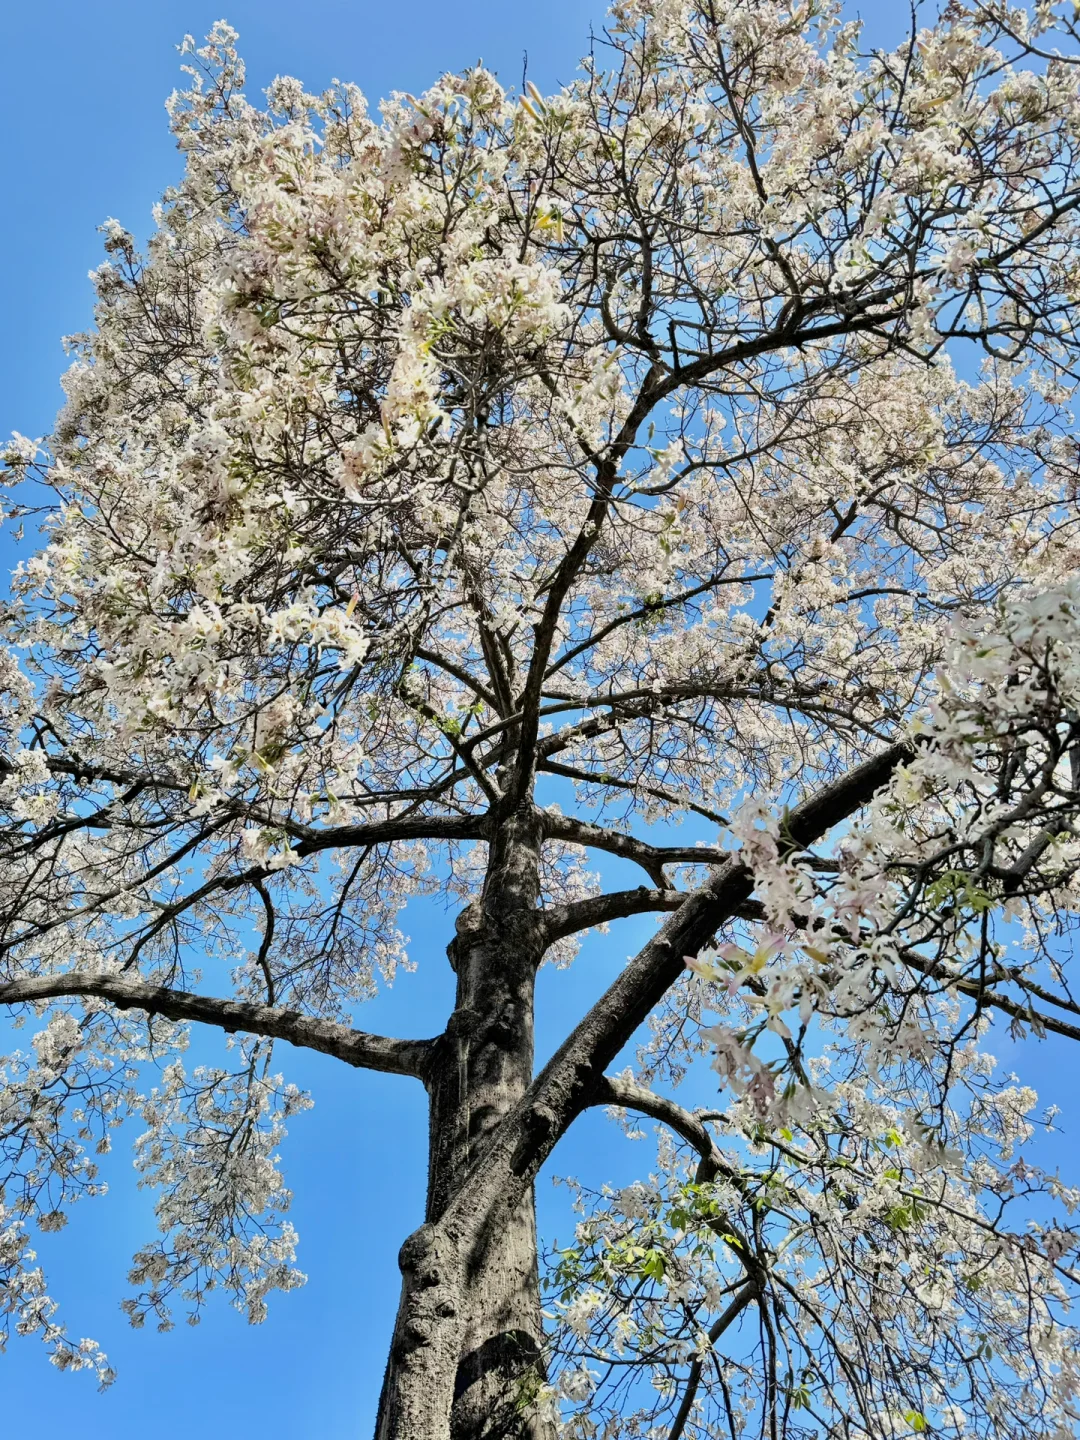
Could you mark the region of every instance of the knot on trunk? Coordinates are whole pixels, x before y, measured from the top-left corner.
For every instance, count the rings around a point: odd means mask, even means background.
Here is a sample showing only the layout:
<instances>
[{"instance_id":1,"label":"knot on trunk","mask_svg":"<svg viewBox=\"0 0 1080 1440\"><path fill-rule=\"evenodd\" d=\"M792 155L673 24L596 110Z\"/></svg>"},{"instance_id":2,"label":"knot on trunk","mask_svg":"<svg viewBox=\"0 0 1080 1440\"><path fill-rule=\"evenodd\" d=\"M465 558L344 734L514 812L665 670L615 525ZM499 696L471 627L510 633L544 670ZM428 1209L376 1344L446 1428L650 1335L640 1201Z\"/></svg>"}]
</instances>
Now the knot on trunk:
<instances>
[{"instance_id":1,"label":"knot on trunk","mask_svg":"<svg viewBox=\"0 0 1080 1440\"><path fill-rule=\"evenodd\" d=\"M425 1223L405 1240L399 1252L399 1267L406 1281L416 1290L454 1283L460 1270L460 1261L457 1247L436 1225Z\"/></svg>"},{"instance_id":2,"label":"knot on trunk","mask_svg":"<svg viewBox=\"0 0 1080 1440\"><path fill-rule=\"evenodd\" d=\"M457 916L455 923L455 937L447 947L447 955L452 969L457 973L459 969L459 963L472 943L479 937L484 925L483 911L479 897L470 901Z\"/></svg>"}]
</instances>

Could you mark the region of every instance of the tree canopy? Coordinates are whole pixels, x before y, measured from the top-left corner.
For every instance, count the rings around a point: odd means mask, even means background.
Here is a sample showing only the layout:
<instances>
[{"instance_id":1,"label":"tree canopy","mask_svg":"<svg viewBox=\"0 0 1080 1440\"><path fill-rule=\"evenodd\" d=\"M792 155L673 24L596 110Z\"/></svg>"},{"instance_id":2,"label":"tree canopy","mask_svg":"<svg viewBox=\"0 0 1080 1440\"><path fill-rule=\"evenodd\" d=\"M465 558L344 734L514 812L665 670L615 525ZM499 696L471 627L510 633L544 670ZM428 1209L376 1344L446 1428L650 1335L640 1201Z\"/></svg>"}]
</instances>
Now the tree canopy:
<instances>
[{"instance_id":1,"label":"tree canopy","mask_svg":"<svg viewBox=\"0 0 1080 1440\"><path fill-rule=\"evenodd\" d=\"M16 571L1 656L0 1004L39 1027L0 1075L0 1323L43 1337L58 1364L112 1373L95 1344L68 1340L29 1245L100 1185L94 1157L128 1114L145 1120L135 1163L157 1196L160 1232L135 1255L128 1318L165 1324L222 1288L256 1321L272 1292L300 1283L278 1148L304 1096L277 1073L280 1040L424 1083L432 1106L427 1221L401 1249L403 1289L378 1422L379 1440L573 1436L1067 1437L1078 1422L1077 1192L1027 1153L1036 1094L993 1068L994 1028L1080 1040L1072 956L1080 881L1080 463L1072 407L1080 359L1080 41L1071 6L947 3L890 52L865 50L859 27L827 0L621 0L577 80L555 95L507 92L481 67L384 103L378 120L347 83L316 96L278 78L261 108L245 98L235 33L223 22L189 56L189 84L169 104L185 174L163 198L145 254L109 220L93 331L78 339L54 435L11 444L9 512L46 532ZM570 1126L595 1105L661 1127L653 1172L626 1190L582 1193L575 1241L539 1269L531 1184ZM406 962L400 910L419 894L445 895L458 1000L440 1036L395 1038L356 1029L363 1003ZM650 912L663 923L539 1071L532 1051L536 967L570 963L583 933ZM236 1033L231 1067L185 1066L190 1024ZM633 862L642 884L605 889L589 855Z\"/></svg>"}]
</instances>

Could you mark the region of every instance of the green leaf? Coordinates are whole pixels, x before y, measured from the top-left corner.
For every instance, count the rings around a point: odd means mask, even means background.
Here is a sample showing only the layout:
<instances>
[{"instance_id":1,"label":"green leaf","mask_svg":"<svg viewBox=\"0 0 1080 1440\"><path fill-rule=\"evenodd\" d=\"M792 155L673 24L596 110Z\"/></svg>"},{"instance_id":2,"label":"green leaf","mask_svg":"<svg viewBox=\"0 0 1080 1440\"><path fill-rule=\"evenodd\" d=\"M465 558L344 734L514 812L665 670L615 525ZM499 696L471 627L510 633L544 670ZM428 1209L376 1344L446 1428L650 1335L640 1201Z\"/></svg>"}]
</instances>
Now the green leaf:
<instances>
[{"instance_id":1,"label":"green leaf","mask_svg":"<svg viewBox=\"0 0 1080 1440\"><path fill-rule=\"evenodd\" d=\"M640 1268L640 1273L643 1278L650 1279L660 1283L663 1279L666 1271L666 1259L662 1253L654 1248L646 1252Z\"/></svg>"}]
</instances>

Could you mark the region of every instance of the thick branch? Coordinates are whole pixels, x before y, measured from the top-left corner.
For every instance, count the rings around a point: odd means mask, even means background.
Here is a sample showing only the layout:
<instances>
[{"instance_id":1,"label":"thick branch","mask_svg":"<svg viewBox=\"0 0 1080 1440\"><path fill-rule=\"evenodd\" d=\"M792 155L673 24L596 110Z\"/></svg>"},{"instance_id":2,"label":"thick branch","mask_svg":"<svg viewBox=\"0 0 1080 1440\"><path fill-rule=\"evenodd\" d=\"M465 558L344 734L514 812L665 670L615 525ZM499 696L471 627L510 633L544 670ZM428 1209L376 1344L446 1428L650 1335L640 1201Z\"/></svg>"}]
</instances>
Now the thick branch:
<instances>
[{"instance_id":1,"label":"thick branch","mask_svg":"<svg viewBox=\"0 0 1080 1440\"><path fill-rule=\"evenodd\" d=\"M618 919L645 913L677 910L688 897L690 892L671 888L653 888L642 886L631 890L619 891L547 908L543 913L542 921L546 945L561 938ZM734 912L738 918L752 920L759 919L761 908L757 902L748 901Z\"/></svg>"},{"instance_id":2,"label":"thick branch","mask_svg":"<svg viewBox=\"0 0 1080 1440\"><path fill-rule=\"evenodd\" d=\"M487 831L487 817L481 814L458 816L403 815L382 820L324 828L291 825L289 834L303 836L295 847L297 854L304 856L332 848L356 847L411 840L466 840L483 838Z\"/></svg>"},{"instance_id":3,"label":"thick branch","mask_svg":"<svg viewBox=\"0 0 1080 1440\"><path fill-rule=\"evenodd\" d=\"M516 804L531 789L539 727L540 699L564 601L575 579L590 554L606 514L618 469L618 461L604 460L598 465L594 493L581 529L546 586L547 596L541 618L534 628L533 652L519 707L522 713L518 749L517 772L511 798Z\"/></svg>"},{"instance_id":4,"label":"thick branch","mask_svg":"<svg viewBox=\"0 0 1080 1440\"><path fill-rule=\"evenodd\" d=\"M699 1181L712 1179L726 1167L703 1120L674 1101L658 1094L622 1076L604 1076L597 1085L592 1100L592 1105L609 1105L632 1110L645 1115L665 1125L695 1148L701 1157L703 1165L709 1167L709 1174L698 1174Z\"/></svg>"},{"instance_id":5,"label":"thick branch","mask_svg":"<svg viewBox=\"0 0 1080 1440\"><path fill-rule=\"evenodd\" d=\"M644 913L675 910L686 900L688 892L667 888L651 888L642 886L635 889L615 892L547 908L543 913L542 923L546 942L550 944L559 939L614 920Z\"/></svg>"},{"instance_id":6,"label":"thick branch","mask_svg":"<svg viewBox=\"0 0 1080 1440\"><path fill-rule=\"evenodd\" d=\"M186 791L190 785L190 780L186 781L167 775L157 775L128 767L104 766L83 761L69 753L62 755L48 755L45 759L46 768L53 774L64 775L88 782L102 780L125 786L139 785L143 787L173 791ZM8 756L0 754L0 777L14 774L16 768Z\"/></svg>"},{"instance_id":7,"label":"thick branch","mask_svg":"<svg viewBox=\"0 0 1080 1440\"><path fill-rule=\"evenodd\" d=\"M193 994L104 974L70 972L29 978L0 984L0 1005L32 1004L55 998L81 996L100 998L121 1009L137 1009L176 1020L191 1020L212 1025L229 1032L242 1031L284 1040L294 1045L322 1052L356 1067L422 1078L432 1047L432 1041L395 1039L356 1030L342 1024L275 1007Z\"/></svg>"},{"instance_id":8,"label":"thick branch","mask_svg":"<svg viewBox=\"0 0 1080 1440\"><path fill-rule=\"evenodd\" d=\"M700 864L721 864L730 858L730 852L708 847L674 847L656 846L632 836L572 817L546 811L542 816L545 838L558 839L607 852L632 861L641 866L660 889L668 888L662 866L679 863Z\"/></svg>"}]
</instances>

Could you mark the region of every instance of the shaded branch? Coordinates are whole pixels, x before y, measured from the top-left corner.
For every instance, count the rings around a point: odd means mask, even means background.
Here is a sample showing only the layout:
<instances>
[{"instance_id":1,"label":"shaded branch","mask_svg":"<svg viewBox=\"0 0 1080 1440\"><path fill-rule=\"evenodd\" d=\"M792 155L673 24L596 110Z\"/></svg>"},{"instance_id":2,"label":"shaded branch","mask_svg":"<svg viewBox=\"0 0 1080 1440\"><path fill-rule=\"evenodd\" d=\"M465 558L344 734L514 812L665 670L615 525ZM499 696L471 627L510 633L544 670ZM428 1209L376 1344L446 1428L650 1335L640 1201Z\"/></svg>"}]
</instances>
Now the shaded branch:
<instances>
[{"instance_id":1,"label":"shaded branch","mask_svg":"<svg viewBox=\"0 0 1080 1440\"><path fill-rule=\"evenodd\" d=\"M642 867L660 890L669 888L662 869L665 865L682 863L701 864L721 864L730 858L731 853L717 848L697 847L657 846L621 832L546 810L541 818L545 837L601 850L635 862Z\"/></svg>"},{"instance_id":2,"label":"shaded branch","mask_svg":"<svg viewBox=\"0 0 1080 1440\"><path fill-rule=\"evenodd\" d=\"M939 963L926 959L907 949L901 952L905 964L929 978L941 981L945 985L975 1000L978 1007L987 1007L998 1010L1014 1019L1031 1025L1036 1031L1043 1029L1073 1040L1080 1040L1080 1027L1033 1008L1030 1001L1026 1005L1013 1000L988 986L976 978L958 975ZM1023 990L1026 984L1020 976L998 976L999 979L1010 979ZM1062 1008L1073 1008L1066 1004Z\"/></svg>"},{"instance_id":3,"label":"shaded branch","mask_svg":"<svg viewBox=\"0 0 1080 1440\"><path fill-rule=\"evenodd\" d=\"M138 785L147 788L186 792L191 783L168 775L159 775L133 768L94 764L83 761L74 755L45 755L45 764L48 771L52 774L69 776L77 780L89 782L102 780L124 786ZM16 773L16 767L8 756L0 754L0 777L6 777Z\"/></svg>"},{"instance_id":4,"label":"shaded branch","mask_svg":"<svg viewBox=\"0 0 1080 1440\"><path fill-rule=\"evenodd\" d=\"M482 839L488 832L487 816L478 814L460 817L403 816L386 820L321 829L305 825L282 826L290 836L302 836L294 850L301 859L334 848L361 847L418 839L447 840ZM132 967L147 944L176 919L210 895L234 891L248 885L257 886L277 873L268 865L264 864L214 877L172 903L161 907L156 918L137 938L124 968ZM67 912L43 924L38 924L0 941L0 952L6 951L69 922L76 916L101 910L125 890L115 886L78 911ZM196 834L142 877L142 884L178 862L213 833L212 826Z\"/></svg>"},{"instance_id":5,"label":"shaded branch","mask_svg":"<svg viewBox=\"0 0 1080 1440\"><path fill-rule=\"evenodd\" d=\"M691 1364L683 1399L668 1436L668 1440L681 1440L697 1394L704 1365L703 1358L697 1356ZM708 1332L710 1346L714 1344L759 1293L757 1284L749 1281L736 1294L722 1313L713 1323Z\"/></svg>"},{"instance_id":6,"label":"shaded branch","mask_svg":"<svg viewBox=\"0 0 1080 1440\"><path fill-rule=\"evenodd\" d=\"M661 889L641 886L635 889L615 892L547 908L543 911L542 922L545 939L548 944L566 936L621 918L644 913L677 909L687 897L687 892L667 888Z\"/></svg>"},{"instance_id":7,"label":"shaded branch","mask_svg":"<svg viewBox=\"0 0 1080 1440\"><path fill-rule=\"evenodd\" d=\"M591 1102L591 1106L610 1105L639 1112L665 1125L697 1150L702 1163L697 1176L698 1183L705 1183L729 1168L718 1151L702 1117L694 1114L673 1100L658 1094L625 1077L604 1075L597 1084Z\"/></svg>"},{"instance_id":8,"label":"shaded branch","mask_svg":"<svg viewBox=\"0 0 1080 1440\"><path fill-rule=\"evenodd\" d=\"M707 1183L721 1173L731 1175L732 1171L718 1151L704 1123L704 1116L692 1113L674 1101L621 1076L604 1076L595 1088L593 1105L608 1104L641 1113L662 1123L694 1147L701 1157L696 1176L696 1184ZM761 1295L762 1279L755 1269L748 1269L749 1277L710 1327L708 1334L710 1345L714 1344L749 1304ZM691 1364L683 1397L667 1440L679 1440L683 1433L699 1388L703 1365L702 1357L697 1356Z\"/></svg>"},{"instance_id":9,"label":"shaded branch","mask_svg":"<svg viewBox=\"0 0 1080 1440\"><path fill-rule=\"evenodd\" d=\"M121 978L116 975L72 972L22 979L0 984L0 1005L35 1004L48 999L82 996L104 999L119 1009L137 1009L176 1020L190 1020L211 1025L230 1033L240 1031L284 1040L294 1045L328 1054L353 1066L423 1079L433 1042L426 1040L404 1040L372 1034L338 1023L275 1007L205 996Z\"/></svg>"},{"instance_id":10,"label":"shaded branch","mask_svg":"<svg viewBox=\"0 0 1080 1440\"><path fill-rule=\"evenodd\" d=\"M613 787L631 792L636 795L649 795L674 808L685 810L699 815L717 826L726 828L729 823L728 817L695 802L687 797L674 794L662 787L638 781L623 779L609 773L597 774L550 760L540 760L537 770L588 785Z\"/></svg>"},{"instance_id":11,"label":"shaded branch","mask_svg":"<svg viewBox=\"0 0 1080 1440\"><path fill-rule=\"evenodd\" d=\"M502 708L496 695L469 671L465 666L456 664L447 656L418 645L414 650L415 657L442 670L463 684L483 701L493 713L500 714Z\"/></svg>"}]
</instances>

